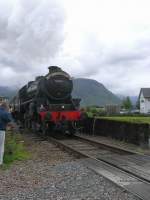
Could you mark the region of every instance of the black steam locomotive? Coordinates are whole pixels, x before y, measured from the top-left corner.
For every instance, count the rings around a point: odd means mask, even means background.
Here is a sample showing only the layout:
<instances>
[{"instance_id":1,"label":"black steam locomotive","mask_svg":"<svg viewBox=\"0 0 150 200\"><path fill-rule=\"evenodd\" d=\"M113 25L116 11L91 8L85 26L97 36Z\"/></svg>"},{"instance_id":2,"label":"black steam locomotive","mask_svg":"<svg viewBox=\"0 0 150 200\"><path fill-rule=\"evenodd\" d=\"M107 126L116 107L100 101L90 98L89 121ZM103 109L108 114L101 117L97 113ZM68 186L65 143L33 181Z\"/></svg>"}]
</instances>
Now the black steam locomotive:
<instances>
[{"instance_id":1,"label":"black steam locomotive","mask_svg":"<svg viewBox=\"0 0 150 200\"><path fill-rule=\"evenodd\" d=\"M23 123L26 128L31 128L35 130L41 130L44 134L52 132L57 131L67 132L73 134L75 130L75 126L76 122L80 119L80 113L79 109L80 99L73 99L71 94L73 87L73 82L69 74L64 71L60 68L56 66L50 66L48 75L37 77L34 82L33 80L19 90L16 96L11 100L11 106L13 110L14 116L18 118Z\"/></svg>"}]
</instances>

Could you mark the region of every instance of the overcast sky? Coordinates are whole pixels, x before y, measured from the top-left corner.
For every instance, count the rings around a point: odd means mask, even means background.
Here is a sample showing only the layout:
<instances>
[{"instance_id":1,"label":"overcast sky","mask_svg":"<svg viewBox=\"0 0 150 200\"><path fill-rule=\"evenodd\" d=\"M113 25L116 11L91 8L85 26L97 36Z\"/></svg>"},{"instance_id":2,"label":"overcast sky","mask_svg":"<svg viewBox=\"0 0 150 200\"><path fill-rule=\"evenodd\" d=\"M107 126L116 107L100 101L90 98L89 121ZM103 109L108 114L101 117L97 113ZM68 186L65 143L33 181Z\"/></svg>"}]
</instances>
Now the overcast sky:
<instances>
[{"instance_id":1,"label":"overcast sky","mask_svg":"<svg viewBox=\"0 0 150 200\"><path fill-rule=\"evenodd\" d=\"M128 95L138 95L139 91L141 87L150 87L150 0L0 0L0 85L7 85L20 86L33 79L37 75L46 74L48 65L57 65L68 71L73 77L79 77L92 78L102 83L114 93Z\"/></svg>"}]
</instances>

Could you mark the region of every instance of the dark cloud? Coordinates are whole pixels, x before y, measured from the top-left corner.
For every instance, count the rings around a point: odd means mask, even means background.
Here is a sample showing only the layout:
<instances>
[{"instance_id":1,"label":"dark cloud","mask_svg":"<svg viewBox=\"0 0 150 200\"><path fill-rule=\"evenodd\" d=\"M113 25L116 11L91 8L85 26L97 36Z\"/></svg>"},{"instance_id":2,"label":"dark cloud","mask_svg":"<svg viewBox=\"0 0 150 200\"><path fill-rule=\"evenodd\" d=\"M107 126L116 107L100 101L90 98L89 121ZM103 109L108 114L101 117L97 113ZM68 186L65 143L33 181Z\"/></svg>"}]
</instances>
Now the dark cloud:
<instances>
[{"instance_id":1,"label":"dark cloud","mask_svg":"<svg viewBox=\"0 0 150 200\"><path fill-rule=\"evenodd\" d=\"M0 85L21 85L32 79L37 75L47 73L47 66L52 65L58 65L75 77L82 77L93 78L101 82L107 87L115 93L128 94L138 94L140 87L150 87L149 75L150 73L150 37L150 23L149 1L145 0L137 2L136 0L131 1L127 0L115 0L111 2L108 0L89 0L85 6L84 1L78 0L25 0L0 0L0 10L1 14L0 21L0 64L1 74Z\"/></svg>"},{"instance_id":2,"label":"dark cloud","mask_svg":"<svg viewBox=\"0 0 150 200\"><path fill-rule=\"evenodd\" d=\"M113 45L110 47L106 45L103 45L103 41L98 40L94 33L93 38L91 34L89 41L89 36L82 47L78 53L74 56L68 52L68 54L64 55L62 54L60 59L58 63L66 68L73 76L78 77L82 77L93 78L103 83L107 87L114 92L119 94L119 93L127 95L137 95L141 87L150 87L149 75L150 71L150 58L149 51L150 53L150 48L146 42L142 47L142 42L137 40L132 46L132 47L125 44L120 46L118 45Z\"/></svg>"},{"instance_id":3,"label":"dark cloud","mask_svg":"<svg viewBox=\"0 0 150 200\"><path fill-rule=\"evenodd\" d=\"M17 78L19 73L22 77L24 73L35 73L34 70L42 72L42 69L38 69L43 65L48 64L50 61L59 50L64 40L64 11L59 1L51 0L42 0L44 1L36 0L27 1L25 0L21 0L15 1L10 5L8 0L5 4L0 0L0 9L3 14L1 14L0 23L0 57L1 71L5 71L7 67L7 72L9 73L10 77L16 73ZM6 84L1 81L5 80L7 85L10 81L2 77L0 84ZM5 10L6 14L3 13L3 9Z\"/></svg>"},{"instance_id":4,"label":"dark cloud","mask_svg":"<svg viewBox=\"0 0 150 200\"><path fill-rule=\"evenodd\" d=\"M142 54L141 55L141 51L137 52L135 51L137 50L132 50L134 51L129 52L131 51L125 52L113 52L112 55L111 54L107 60L107 63L112 65L116 65L123 64L123 65L137 61L136 62L143 60L145 60L147 56L148 55Z\"/></svg>"}]
</instances>

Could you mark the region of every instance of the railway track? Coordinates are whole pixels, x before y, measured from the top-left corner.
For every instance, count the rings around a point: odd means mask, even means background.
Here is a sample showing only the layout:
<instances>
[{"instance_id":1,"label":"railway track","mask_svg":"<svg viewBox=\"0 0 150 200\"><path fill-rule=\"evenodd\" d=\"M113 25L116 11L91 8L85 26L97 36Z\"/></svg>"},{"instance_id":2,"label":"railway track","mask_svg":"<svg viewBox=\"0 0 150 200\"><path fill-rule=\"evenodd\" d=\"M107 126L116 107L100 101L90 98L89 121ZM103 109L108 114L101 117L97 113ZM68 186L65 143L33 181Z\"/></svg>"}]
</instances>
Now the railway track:
<instances>
[{"instance_id":1,"label":"railway track","mask_svg":"<svg viewBox=\"0 0 150 200\"><path fill-rule=\"evenodd\" d=\"M49 140L64 149L76 155L84 158L82 161L85 165L97 173L100 174L114 183L125 190L126 190L143 200L150 200L150 156L145 156L136 154L127 150L120 149L105 145L100 145L99 143L82 138L76 136L72 138L65 138L57 139L50 137Z\"/></svg>"}]
</instances>

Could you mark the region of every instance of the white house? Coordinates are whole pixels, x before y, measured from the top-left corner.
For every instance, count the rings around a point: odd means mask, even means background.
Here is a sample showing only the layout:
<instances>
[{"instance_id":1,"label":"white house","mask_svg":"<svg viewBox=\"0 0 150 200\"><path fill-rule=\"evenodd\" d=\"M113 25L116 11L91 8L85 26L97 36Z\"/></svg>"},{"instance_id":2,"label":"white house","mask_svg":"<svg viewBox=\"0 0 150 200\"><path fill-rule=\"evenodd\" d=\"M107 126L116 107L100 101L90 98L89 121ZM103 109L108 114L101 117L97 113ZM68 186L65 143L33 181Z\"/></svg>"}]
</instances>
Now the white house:
<instances>
[{"instance_id":1,"label":"white house","mask_svg":"<svg viewBox=\"0 0 150 200\"><path fill-rule=\"evenodd\" d=\"M140 113L146 113L144 114L150 113L150 88L141 88L139 96L140 108Z\"/></svg>"}]
</instances>

